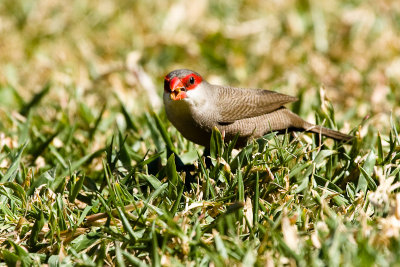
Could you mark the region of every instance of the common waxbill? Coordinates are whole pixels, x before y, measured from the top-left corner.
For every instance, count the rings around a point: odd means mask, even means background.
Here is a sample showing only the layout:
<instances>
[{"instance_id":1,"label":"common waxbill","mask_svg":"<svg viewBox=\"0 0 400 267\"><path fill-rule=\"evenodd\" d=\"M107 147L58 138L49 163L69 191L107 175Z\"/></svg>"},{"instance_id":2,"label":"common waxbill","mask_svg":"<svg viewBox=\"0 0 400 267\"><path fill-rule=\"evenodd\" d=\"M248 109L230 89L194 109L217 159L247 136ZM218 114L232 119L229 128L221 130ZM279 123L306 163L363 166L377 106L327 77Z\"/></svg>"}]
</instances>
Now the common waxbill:
<instances>
[{"instance_id":1,"label":"common waxbill","mask_svg":"<svg viewBox=\"0 0 400 267\"><path fill-rule=\"evenodd\" d=\"M167 116L172 123L181 133L184 137L193 142L206 147L209 146L212 129L216 126L224 136L226 141L232 140L238 132L237 147L244 146L249 140L260 137L270 132L287 130L306 131L321 134L336 140L346 142L352 139L352 136L327 128L309 123L283 106L298 99L294 97L267 90L237 88L210 84L197 73L186 69L179 69L171 72L165 77L163 99Z\"/></svg>"}]
</instances>

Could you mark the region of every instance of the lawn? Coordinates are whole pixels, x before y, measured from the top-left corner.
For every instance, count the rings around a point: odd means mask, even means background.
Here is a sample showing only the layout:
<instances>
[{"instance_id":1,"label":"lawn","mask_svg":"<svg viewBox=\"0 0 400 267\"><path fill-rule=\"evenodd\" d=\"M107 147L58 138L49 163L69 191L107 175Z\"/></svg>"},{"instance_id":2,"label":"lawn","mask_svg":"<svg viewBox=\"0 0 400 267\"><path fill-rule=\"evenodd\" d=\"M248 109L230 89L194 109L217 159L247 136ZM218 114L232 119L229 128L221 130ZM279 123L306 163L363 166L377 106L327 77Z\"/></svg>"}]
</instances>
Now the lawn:
<instances>
[{"instance_id":1,"label":"lawn","mask_svg":"<svg viewBox=\"0 0 400 267\"><path fill-rule=\"evenodd\" d=\"M400 1L371 1L309 1L201 0L192 1L74 0L1 0L0 5L0 264L14 266L65 266L69 265L92 266L112 265L129 266L400 266L400 70ZM203 157L204 148L187 141L167 120L162 101L164 75L177 68L192 68L213 83L243 87L268 89L299 97L299 101L287 106L305 119L355 136L354 143L345 145L307 133L268 134L239 150L233 149L234 143L224 143L220 132L214 130L210 143L210 157Z\"/></svg>"}]
</instances>

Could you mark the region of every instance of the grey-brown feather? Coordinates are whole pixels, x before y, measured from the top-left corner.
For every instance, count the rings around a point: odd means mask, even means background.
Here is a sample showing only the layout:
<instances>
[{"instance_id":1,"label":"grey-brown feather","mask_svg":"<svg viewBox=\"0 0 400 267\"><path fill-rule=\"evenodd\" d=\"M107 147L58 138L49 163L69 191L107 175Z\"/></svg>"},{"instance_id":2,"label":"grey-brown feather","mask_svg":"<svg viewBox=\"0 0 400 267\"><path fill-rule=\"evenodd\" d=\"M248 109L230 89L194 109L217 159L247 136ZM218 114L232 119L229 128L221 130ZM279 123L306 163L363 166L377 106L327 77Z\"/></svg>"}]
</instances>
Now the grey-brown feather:
<instances>
[{"instance_id":1,"label":"grey-brown feather","mask_svg":"<svg viewBox=\"0 0 400 267\"><path fill-rule=\"evenodd\" d=\"M219 115L220 115L219 122L223 124L228 123L247 118L255 117L272 112L288 103L297 101L298 98L272 91L260 89L250 89L226 87L214 85L210 85L217 91L216 99L218 99ZM234 91L234 98L231 97Z\"/></svg>"}]
</instances>

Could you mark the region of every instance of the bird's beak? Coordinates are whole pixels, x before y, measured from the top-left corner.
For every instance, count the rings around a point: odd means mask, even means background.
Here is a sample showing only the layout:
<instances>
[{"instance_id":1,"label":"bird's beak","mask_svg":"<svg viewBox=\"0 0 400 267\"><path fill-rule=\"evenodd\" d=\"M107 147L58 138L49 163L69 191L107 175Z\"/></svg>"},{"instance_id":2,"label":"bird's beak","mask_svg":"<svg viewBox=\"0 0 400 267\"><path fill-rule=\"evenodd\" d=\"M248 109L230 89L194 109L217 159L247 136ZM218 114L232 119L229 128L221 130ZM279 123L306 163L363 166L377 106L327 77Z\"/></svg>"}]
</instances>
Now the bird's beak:
<instances>
[{"instance_id":1,"label":"bird's beak","mask_svg":"<svg viewBox=\"0 0 400 267\"><path fill-rule=\"evenodd\" d=\"M180 100L186 97L186 93L185 92L186 90L183 84L179 78L178 77L174 77L170 82L169 84L171 93L170 94L171 99L174 100Z\"/></svg>"}]
</instances>

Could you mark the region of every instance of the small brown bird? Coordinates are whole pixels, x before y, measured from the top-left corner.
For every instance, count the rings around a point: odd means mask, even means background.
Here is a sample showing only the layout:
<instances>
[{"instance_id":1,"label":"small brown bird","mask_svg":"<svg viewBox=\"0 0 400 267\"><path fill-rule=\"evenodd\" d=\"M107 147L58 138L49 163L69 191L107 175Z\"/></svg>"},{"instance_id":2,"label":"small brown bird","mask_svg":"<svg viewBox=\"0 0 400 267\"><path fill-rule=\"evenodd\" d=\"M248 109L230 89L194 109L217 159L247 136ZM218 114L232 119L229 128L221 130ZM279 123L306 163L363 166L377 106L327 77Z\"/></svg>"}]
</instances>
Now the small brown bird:
<instances>
[{"instance_id":1,"label":"small brown bird","mask_svg":"<svg viewBox=\"0 0 400 267\"><path fill-rule=\"evenodd\" d=\"M320 126L309 123L283 106L291 102L297 101L298 98L267 90L236 88L226 86L212 85L205 80L196 72L185 69L171 71L165 78L163 98L167 116L172 123L181 133L187 139L208 148L213 127L217 127L224 136L226 141L232 140L238 132L239 136L236 147L244 146L249 140L260 137L272 131L306 131L324 135L333 139L346 142L352 139L352 136Z\"/></svg>"}]
</instances>

